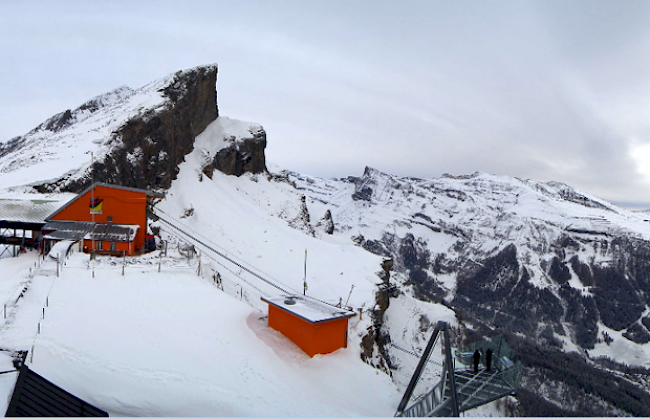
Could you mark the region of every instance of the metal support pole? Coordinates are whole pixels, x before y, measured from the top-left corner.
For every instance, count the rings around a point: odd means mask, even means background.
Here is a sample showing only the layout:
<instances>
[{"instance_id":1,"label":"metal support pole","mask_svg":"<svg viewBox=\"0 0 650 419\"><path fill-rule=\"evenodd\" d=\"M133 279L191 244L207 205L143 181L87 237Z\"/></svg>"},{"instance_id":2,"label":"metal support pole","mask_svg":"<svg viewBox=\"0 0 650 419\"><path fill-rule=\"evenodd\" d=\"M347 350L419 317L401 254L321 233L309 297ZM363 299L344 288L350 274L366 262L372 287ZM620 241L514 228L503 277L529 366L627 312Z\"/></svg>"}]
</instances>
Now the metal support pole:
<instances>
[{"instance_id":1,"label":"metal support pole","mask_svg":"<svg viewBox=\"0 0 650 419\"><path fill-rule=\"evenodd\" d=\"M307 285L306 277L307 269L307 249L305 249L304 268L304 274L303 291L303 295L306 295Z\"/></svg>"},{"instance_id":2,"label":"metal support pole","mask_svg":"<svg viewBox=\"0 0 650 419\"><path fill-rule=\"evenodd\" d=\"M451 353L451 343L449 335L448 325L444 324L447 326L444 330L444 334L445 344L444 346L445 350L446 368L448 372L449 376L450 389L452 408L452 416L457 417L459 416L459 409L458 405L456 387L454 370L454 366Z\"/></svg>"},{"instance_id":3,"label":"metal support pole","mask_svg":"<svg viewBox=\"0 0 650 419\"><path fill-rule=\"evenodd\" d=\"M436 341L439 335L440 329L443 324L446 328L446 323L442 322L438 322L435 328L432 336L416 368L403 397L397 409L395 416L400 416L403 412L411 396L429 358Z\"/></svg>"}]
</instances>

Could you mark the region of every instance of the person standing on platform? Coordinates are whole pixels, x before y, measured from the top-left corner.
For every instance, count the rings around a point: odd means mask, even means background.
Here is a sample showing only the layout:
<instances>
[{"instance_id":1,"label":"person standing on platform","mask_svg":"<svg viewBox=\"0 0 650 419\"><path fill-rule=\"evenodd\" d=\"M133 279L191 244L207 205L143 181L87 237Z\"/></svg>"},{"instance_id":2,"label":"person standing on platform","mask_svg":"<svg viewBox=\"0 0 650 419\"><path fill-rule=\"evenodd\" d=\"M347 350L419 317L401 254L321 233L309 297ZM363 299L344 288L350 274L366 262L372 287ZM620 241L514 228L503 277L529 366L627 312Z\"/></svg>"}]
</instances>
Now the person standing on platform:
<instances>
[{"instance_id":1,"label":"person standing on platform","mask_svg":"<svg viewBox=\"0 0 650 419\"><path fill-rule=\"evenodd\" d=\"M488 349L486 353L486 367L487 371L490 371L491 367L492 354L492 350L490 349Z\"/></svg>"},{"instance_id":2,"label":"person standing on platform","mask_svg":"<svg viewBox=\"0 0 650 419\"><path fill-rule=\"evenodd\" d=\"M480 361L480 353L478 349L476 349L473 356L474 366L474 370L475 374L478 373L478 369Z\"/></svg>"}]
</instances>

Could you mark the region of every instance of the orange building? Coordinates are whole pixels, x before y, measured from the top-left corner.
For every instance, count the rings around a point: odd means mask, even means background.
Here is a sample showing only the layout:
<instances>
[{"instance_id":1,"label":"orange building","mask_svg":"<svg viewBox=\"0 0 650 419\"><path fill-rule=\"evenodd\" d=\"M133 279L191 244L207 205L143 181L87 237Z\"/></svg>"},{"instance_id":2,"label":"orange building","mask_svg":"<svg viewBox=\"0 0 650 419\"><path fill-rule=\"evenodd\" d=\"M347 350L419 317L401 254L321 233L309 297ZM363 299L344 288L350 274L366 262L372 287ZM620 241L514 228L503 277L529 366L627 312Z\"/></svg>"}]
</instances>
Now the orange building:
<instances>
[{"instance_id":1,"label":"orange building","mask_svg":"<svg viewBox=\"0 0 650 419\"><path fill-rule=\"evenodd\" d=\"M92 249L99 253L122 254L132 255L144 252L147 223L147 209L151 199L164 198L163 194L153 192L145 190L114 185L95 183L48 217L47 224L43 227L44 239L57 240L69 239L74 240L83 239L84 251L88 252Z\"/></svg>"},{"instance_id":2,"label":"orange building","mask_svg":"<svg viewBox=\"0 0 650 419\"><path fill-rule=\"evenodd\" d=\"M348 333L348 318L354 316L356 313L317 301L305 296L294 295L267 298L262 297L262 300L269 304L268 326L280 332L292 341L311 357L317 354L326 354L347 347Z\"/></svg>"}]
</instances>

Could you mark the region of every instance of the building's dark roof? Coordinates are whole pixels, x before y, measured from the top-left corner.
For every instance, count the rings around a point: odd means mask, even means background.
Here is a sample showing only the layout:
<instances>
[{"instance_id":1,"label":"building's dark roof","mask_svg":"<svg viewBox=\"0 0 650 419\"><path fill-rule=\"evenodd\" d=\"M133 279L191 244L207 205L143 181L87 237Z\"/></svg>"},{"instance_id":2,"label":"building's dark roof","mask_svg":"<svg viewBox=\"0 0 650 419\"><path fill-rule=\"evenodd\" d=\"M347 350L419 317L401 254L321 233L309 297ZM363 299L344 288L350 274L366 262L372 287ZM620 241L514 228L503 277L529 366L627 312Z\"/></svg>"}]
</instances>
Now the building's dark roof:
<instances>
[{"instance_id":1,"label":"building's dark roof","mask_svg":"<svg viewBox=\"0 0 650 419\"><path fill-rule=\"evenodd\" d=\"M65 240L80 240L84 238L89 240L102 241L129 242L133 241L139 227L138 225L103 223L81 222L79 221L50 221L44 225L43 230L53 232L45 234L44 239Z\"/></svg>"},{"instance_id":2,"label":"building's dark roof","mask_svg":"<svg viewBox=\"0 0 650 419\"><path fill-rule=\"evenodd\" d=\"M89 240L102 241L127 242L133 241L139 228L139 225L128 225L105 223L97 223L92 231L85 238Z\"/></svg>"},{"instance_id":3,"label":"building's dark roof","mask_svg":"<svg viewBox=\"0 0 650 419\"><path fill-rule=\"evenodd\" d=\"M43 231L53 231L44 235L43 238L47 239L64 240L79 240L81 239L93 230L93 223L89 222L61 221L48 221L43 227Z\"/></svg>"},{"instance_id":4,"label":"building's dark roof","mask_svg":"<svg viewBox=\"0 0 650 419\"><path fill-rule=\"evenodd\" d=\"M10 228L40 230L45 221L45 217L60 206L60 202L55 200L35 199L0 199L0 228Z\"/></svg>"},{"instance_id":5,"label":"building's dark roof","mask_svg":"<svg viewBox=\"0 0 650 419\"><path fill-rule=\"evenodd\" d=\"M47 217L46 216L46 220L49 220L57 214L62 211L75 201L92 189L92 188L100 186L110 188L124 190L134 192L142 193L150 197L155 198L163 198L166 196L164 194L143 189L134 188L117 185L102 183L94 183L80 193L74 198L66 203Z\"/></svg>"},{"instance_id":6,"label":"building's dark roof","mask_svg":"<svg viewBox=\"0 0 650 419\"><path fill-rule=\"evenodd\" d=\"M64 390L32 371L26 365L22 365L13 394L5 415L10 417L26 416L35 417L107 417L108 413L88 403Z\"/></svg>"}]
</instances>

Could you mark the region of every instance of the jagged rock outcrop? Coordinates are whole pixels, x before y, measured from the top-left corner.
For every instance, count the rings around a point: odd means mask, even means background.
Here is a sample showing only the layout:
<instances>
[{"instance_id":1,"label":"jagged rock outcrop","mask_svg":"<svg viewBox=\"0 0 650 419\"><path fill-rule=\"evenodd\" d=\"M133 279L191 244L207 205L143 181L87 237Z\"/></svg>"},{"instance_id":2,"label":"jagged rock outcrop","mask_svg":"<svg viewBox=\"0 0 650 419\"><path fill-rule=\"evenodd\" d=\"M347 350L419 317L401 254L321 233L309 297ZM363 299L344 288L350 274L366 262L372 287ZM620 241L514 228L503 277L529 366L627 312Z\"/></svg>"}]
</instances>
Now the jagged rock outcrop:
<instances>
[{"instance_id":1,"label":"jagged rock outcrop","mask_svg":"<svg viewBox=\"0 0 650 419\"><path fill-rule=\"evenodd\" d=\"M386 259L381 263L382 270L378 274L382 282L377 286L375 306L370 312L372 323L361 340L361 357L363 361L385 372L390 375L391 371L394 367L390 357L389 346L391 342L389 331L384 326L384 315L390 304L390 297L394 298L398 296L399 292L395 285L390 283L390 272L393 266L393 261L390 259Z\"/></svg>"},{"instance_id":2,"label":"jagged rock outcrop","mask_svg":"<svg viewBox=\"0 0 650 419\"><path fill-rule=\"evenodd\" d=\"M326 234L331 235L334 233L335 228L334 223L332 217L331 211L328 209L325 213L323 217L318 222L315 227L322 229Z\"/></svg>"},{"instance_id":3,"label":"jagged rock outcrop","mask_svg":"<svg viewBox=\"0 0 650 419\"><path fill-rule=\"evenodd\" d=\"M178 166L193 148L194 138L219 116L216 98L217 65L177 72L161 92L168 100L163 110L153 110L134 116L112 133L117 145L99 161L95 161L92 168L94 181L117 184L132 187L152 189L168 189L178 173ZM78 192L90 185L91 177L88 172L85 176L65 178L35 187L40 192L56 190ZM66 112L48 125L63 126ZM85 104L81 108L89 109L92 104Z\"/></svg>"},{"instance_id":4,"label":"jagged rock outcrop","mask_svg":"<svg viewBox=\"0 0 650 419\"><path fill-rule=\"evenodd\" d=\"M251 137L239 140L231 139L232 144L218 151L211 166L215 169L220 171L228 175L240 176L245 173L252 173L254 174L267 172L265 161L266 133L262 128L259 128L251 133Z\"/></svg>"}]
</instances>

